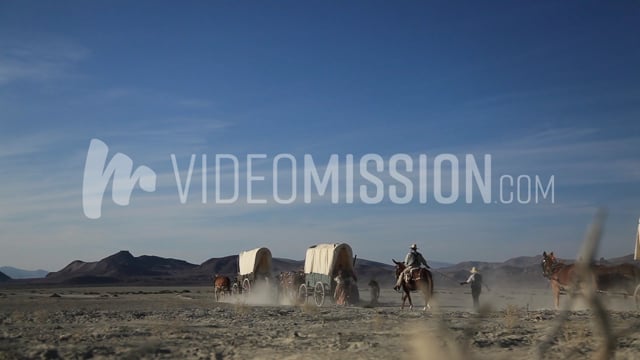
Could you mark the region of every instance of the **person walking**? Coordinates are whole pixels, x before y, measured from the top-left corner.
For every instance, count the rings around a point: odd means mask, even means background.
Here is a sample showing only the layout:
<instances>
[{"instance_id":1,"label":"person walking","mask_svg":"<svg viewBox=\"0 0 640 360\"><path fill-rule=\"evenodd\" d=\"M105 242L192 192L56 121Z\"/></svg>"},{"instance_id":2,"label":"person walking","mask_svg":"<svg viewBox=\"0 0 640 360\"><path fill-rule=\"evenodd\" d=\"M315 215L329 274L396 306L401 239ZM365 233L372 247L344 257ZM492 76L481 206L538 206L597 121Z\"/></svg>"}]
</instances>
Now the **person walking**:
<instances>
[{"instance_id":1,"label":"person walking","mask_svg":"<svg viewBox=\"0 0 640 360\"><path fill-rule=\"evenodd\" d=\"M471 284L471 293L473 300L473 305L476 310L479 308L479 299L483 285L483 281L482 276L476 268L477 267L472 267L469 278L465 282L460 282L460 286L461 285ZM488 285L486 290L489 290Z\"/></svg>"}]
</instances>

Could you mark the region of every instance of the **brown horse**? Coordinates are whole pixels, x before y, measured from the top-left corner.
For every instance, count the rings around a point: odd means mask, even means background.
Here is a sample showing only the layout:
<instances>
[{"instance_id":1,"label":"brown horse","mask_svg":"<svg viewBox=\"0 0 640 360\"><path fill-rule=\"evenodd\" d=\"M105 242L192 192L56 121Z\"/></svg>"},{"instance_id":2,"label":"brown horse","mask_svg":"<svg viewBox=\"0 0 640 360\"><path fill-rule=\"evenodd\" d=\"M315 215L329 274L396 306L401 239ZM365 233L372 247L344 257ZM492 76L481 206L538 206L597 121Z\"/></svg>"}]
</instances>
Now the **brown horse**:
<instances>
[{"instance_id":1,"label":"brown horse","mask_svg":"<svg viewBox=\"0 0 640 360\"><path fill-rule=\"evenodd\" d=\"M216 301L219 301L219 299L227 294L231 294L231 281L229 277L216 274L214 277L214 296Z\"/></svg>"},{"instance_id":2,"label":"brown horse","mask_svg":"<svg viewBox=\"0 0 640 360\"><path fill-rule=\"evenodd\" d=\"M426 267L412 270L411 278L408 282L403 280L401 288L402 288L403 292L401 309L404 309L406 300L409 300L410 309L413 309L412 300L410 294L412 292L421 291L425 300L425 305L423 310L430 308L429 302L433 295L434 284L431 272ZM396 279L402 274L406 267L404 262L398 262L392 259L393 263L396 265L395 270Z\"/></svg>"},{"instance_id":3,"label":"brown horse","mask_svg":"<svg viewBox=\"0 0 640 360\"><path fill-rule=\"evenodd\" d=\"M622 290L626 296L633 295L635 287L640 280L640 269L631 264L622 264L614 266L593 265L589 268L593 271L591 285L595 291L610 291L616 289ZM576 279L577 273L575 264L565 264L558 261L553 252L548 254L544 251L541 265L543 271L543 275L550 280L552 289L554 294L555 307L559 309L559 298L561 290L566 289L570 289Z\"/></svg>"},{"instance_id":4,"label":"brown horse","mask_svg":"<svg viewBox=\"0 0 640 360\"><path fill-rule=\"evenodd\" d=\"M603 291L612 291L619 290L626 296L624 297L633 295L636 287L640 282L640 268L632 264L626 263L611 266L599 265L595 265L593 268L597 276L598 290Z\"/></svg>"},{"instance_id":5,"label":"brown horse","mask_svg":"<svg viewBox=\"0 0 640 360\"><path fill-rule=\"evenodd\" d=\"M298 290L301 284L305 284L305 276L304 271L289 271L287 272L281 272L278 276L278 286L279 294L285 297L288 301L292 302L296 302L298 298Z\"/></svg>"},{"instance_id":6,"label":"brown horse","mask_svg":"<svg viewBox=\"0 0 640 360\"><path fill-rule=\"evenodd\" d=\"M559 299L561 290L563 290L570 287L576 275L575 264L566 264L558 261L553 252L547 254L545 250L543 254L541 265L542 266L543 276L549 279L554 296L555 309L559 309Z\"/></svg>"}]
</instances>

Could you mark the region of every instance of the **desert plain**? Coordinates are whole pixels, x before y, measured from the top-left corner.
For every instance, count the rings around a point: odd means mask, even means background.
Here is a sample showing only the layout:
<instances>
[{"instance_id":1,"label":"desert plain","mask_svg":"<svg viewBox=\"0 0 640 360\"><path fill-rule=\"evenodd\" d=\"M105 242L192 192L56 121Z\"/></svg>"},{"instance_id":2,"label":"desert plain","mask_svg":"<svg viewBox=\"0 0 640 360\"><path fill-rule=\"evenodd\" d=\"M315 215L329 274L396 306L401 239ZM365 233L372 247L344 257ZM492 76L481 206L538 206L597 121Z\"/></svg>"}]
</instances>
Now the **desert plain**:
<instances>
[{"instance_id":1,"label":"desert plain","mask_svg":"<svg viewBox=\"0 0 640 360\"><path fill-rule=\"evenodd\" d=\"M551 289L495 288L484 292L481 298L481 312L471 308L471 296L467 287L438 287L430 310L423 311L421 295L414 294L415 309L400 309L400 294L383 287L378 305L371 306L367 287L360 285L361 305L343 307L328 302L321 308L312 303L288 304L257 292L245 297L227 296L216 303L212 287L115 287L21 288L0 290L0 359L392 359L535 359L595 358L602 348L603 336L591 309L578 303L573 306L559 332L547 342L550 346L540 353L540 345L547 340L561 313L554 310ZM616 337L615 359L637 359L640 353L640 315L633 299L614 295L602 295L611 328Z\"/></svg>"}]
</instances>

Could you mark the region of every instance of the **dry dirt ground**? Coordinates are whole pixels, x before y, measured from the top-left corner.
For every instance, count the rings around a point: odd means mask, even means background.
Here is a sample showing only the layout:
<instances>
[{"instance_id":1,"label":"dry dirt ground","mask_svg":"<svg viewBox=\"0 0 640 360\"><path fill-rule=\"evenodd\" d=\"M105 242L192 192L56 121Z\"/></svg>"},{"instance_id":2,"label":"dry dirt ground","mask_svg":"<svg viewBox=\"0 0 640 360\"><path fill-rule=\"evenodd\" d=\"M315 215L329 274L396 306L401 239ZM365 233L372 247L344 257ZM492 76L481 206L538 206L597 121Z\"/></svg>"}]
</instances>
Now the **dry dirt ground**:
<instances>
[{"instance_id":1,"label":"dry dirt ground","mask_svg":"<svg viewBox=\"0 0 640 360\"><path fill-rule=\"evenodd\" d=\"M480 299L489 310L481 316L469 308L471 300L467 287L438 289L431 311L400 309L400 295L388 289L383 289L380 306L339 307L329 304L319 309L314 305L274 305L259 297L241 299L228 297L217 303L213 299L212 289L207 287L163 288L96 287L79 288L0 290L0 359L95 359L110 358L125 359L154 358L187 359L247 359L254 358L277 359L375 359L449 359L460 358L517 359L536 358L538 346L546 337L559 315L552 307L550 290L493 289ZM559 335L554 338L550 349L541 358L582 358L596 354L602 342L600 331L594 324L591 310L578 308L571 312ZM637 359L640 353L640 315L631 299L607 295L605 299L613 329L618 333L616 359ZM363 304L369 300L367 289L361 289ZM421 304L420 296L414 295L416 302Z\"/></svg>"}]
</instances>

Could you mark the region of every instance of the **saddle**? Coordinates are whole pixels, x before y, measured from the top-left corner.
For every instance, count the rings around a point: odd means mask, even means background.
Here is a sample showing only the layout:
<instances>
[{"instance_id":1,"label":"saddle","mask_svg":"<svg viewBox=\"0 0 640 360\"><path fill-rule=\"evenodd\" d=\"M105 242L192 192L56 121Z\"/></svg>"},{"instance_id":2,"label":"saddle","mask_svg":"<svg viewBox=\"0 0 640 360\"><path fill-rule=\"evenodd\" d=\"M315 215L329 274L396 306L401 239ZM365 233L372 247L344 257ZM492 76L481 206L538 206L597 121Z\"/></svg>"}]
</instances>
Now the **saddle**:
<instances>
[{"instance_id":1,"label":"saddle","mask_svg":"<svg viewBox=\"0 0 640 360\"><path fill-rule=\"evenodd\" d=\"M408 283L414 281L422 280L421 279L421 268L415 268L411 270L410 273L405 274L405 281Z\"/></svg>"}]
</instances>

